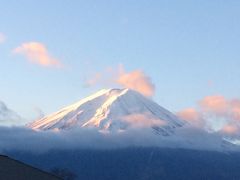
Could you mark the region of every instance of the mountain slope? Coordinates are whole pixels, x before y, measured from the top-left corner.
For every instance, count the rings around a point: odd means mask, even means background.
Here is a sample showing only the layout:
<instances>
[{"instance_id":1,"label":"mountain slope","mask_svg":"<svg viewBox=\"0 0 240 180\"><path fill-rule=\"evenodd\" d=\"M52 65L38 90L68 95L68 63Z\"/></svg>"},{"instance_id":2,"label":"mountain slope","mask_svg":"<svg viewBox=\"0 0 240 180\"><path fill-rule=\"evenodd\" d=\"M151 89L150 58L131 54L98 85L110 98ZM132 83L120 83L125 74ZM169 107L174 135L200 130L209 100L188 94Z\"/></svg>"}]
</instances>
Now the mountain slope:
<instances>
[{"instance_id":1,"label":"mountain slope","mask_svg":"<svg viewBox=\"0 0 240 180\"><path fill-rule=\"evenodd\" d=\"M172 133L176 127L180 127L184 125L184 121L181 120L173 114L160 106L151 100L137 92L127 89L104 89L72 105L66 107L57 112L45 117L30 124L27 126L33 129L45 130L54 129L71 129L77 127L94 127L102 131L118 131L125 130L132 127L152 127L156 133L164 135L168 135Z\"/></svg>"},{"instance_id":2,"label":"mountain slope","mask_svg":"<svg viewBox=\"0 0 240 180\"><path fill-rule=\"evenodd\" d=\"M15 158L39 168L50 171L54 169L64 170L65 169L77 175L77 179L91 180L95 179L100 180L141 180L145 179L150 180L236 180L240 179L240 153L230 153L211 151L194 150L188 149L151 148L136 147L134 148L130 148L106 150L92 149L68 150L55 150L44 153L14 152L9 152L8 154Z\"/></svg>"}]
</instances>

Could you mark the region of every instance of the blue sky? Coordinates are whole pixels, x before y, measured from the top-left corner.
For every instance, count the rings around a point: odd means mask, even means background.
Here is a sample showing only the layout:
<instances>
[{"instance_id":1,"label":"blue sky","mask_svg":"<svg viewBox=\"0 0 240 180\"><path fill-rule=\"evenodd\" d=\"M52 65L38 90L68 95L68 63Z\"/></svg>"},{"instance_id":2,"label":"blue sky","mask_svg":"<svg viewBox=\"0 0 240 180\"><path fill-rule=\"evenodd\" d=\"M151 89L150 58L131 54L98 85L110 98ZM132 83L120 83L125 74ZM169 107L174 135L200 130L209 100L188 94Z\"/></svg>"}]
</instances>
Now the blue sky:
<instances>
[{"instance_id":1,"label":"blue sky","mask_svg":"<svg viewBox=\"0 0 240 180\"><path fill-rule=\"evenodd\" d=\"M99 84L89 87L85 86L86 81L97 72L102 72L111 67L116 68L121 63L127 71L142 70L152 81L156 88L153 99L161 105L175 112L187 107L195 106L197 101L208 95L222 95L229 98L239 98L240 86L239 80L240 74L240 22L240 1L233 0L229 1L218 0L206 1L164 1L160 0L98 1L64 1L54 0L32 1L28 0L16 1L1 0L0 5L0 32L7 38L0 45L0 100L4 101L7 105L29 120L37 116L37 109L41 109L47 114L78 100L106 86L106 84ZM61 62L66 67L60 68L44 67L27 61L27 57L13 53L14 49L28 42L38 42L44 45L52 56Z\"/></svg>"}]
</instances>

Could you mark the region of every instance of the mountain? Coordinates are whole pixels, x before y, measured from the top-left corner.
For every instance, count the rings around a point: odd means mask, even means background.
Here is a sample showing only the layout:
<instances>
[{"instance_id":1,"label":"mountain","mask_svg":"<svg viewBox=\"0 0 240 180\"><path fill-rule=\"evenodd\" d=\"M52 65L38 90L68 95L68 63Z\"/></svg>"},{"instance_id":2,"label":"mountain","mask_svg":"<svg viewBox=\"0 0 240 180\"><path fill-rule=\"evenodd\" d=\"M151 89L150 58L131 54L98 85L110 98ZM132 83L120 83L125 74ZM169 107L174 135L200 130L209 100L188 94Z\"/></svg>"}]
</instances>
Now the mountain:
<instances>
[{"instance_id":1,"label":"mountain","mask_svg":"<svg viewBox=\"0 0 240 180\"><path fill-rule=\"evenodd\" d=\"M7 156L1 155L0 156L0 170L1 168L0 175L1 179L8 180L24 180L28 179L41 180L61 180L61 178L58 178L58 177L36 168L28 165L24 163L13 159Z\"/></svg>"},{"instance_id":2,"label":"mountain","mask_svg":"<svg viewBox=\"0 0 240 180\"><path fill-rule=\"evenodd\" d=\"M235 153L225 152L196 150L186 149L160 148L152 147L148 148L138 147L132 147L131 148L104 150L95 149L61 150L55 150L44 153L14 152L8 152L7 154L12 157L26 163L38 168L52 173L56 170L70 173L66 174L75 174L75 180L146 180L236 180L240 179L240 153L236 152Z\"/></svg>"},{"instance_id":3,"label":"mountain","mask_svg":"<svg viewBox=\"0 0 240 180\"><path fill-rule=\"evenodd\" d=\"M8 126L18 122L21 122L22 118L15 112L8 108L4 102L0 101L0 125L6 125Z\"/></svg>"},{"instance_id":4,"label":"mountain","mask_svg":"<svg viewBox=\"0 0 240 180\"><path fill-rule=\"evenodd\" d=\"M118 131L123 131L129 128L134 128L151 127L155 133L166 136L174 132L175 128L184 126L185 122L150 99L135 91L128 89L104 89L88 97L83 99L76 103L66 107L57 112L29 124L28 127L37 130L69 130L78 127L85 128L89 127L92 128L96 128L100 131L109 131L113 132Z\"/></svg>"}]
</instances>

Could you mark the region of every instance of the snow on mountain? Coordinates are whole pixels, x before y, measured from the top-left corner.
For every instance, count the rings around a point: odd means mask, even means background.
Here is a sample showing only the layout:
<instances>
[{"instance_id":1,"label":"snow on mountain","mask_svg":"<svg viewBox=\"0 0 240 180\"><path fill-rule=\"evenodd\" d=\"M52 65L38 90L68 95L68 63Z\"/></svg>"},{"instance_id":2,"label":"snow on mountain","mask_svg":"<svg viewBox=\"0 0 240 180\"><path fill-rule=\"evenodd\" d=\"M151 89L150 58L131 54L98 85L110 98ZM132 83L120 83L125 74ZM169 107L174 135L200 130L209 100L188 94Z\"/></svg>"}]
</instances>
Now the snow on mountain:
<instances>
[{"instance_id":1,"label":"snow on mountain","mask_svg":"<svg viewBox=\"0 0 240 180\"><path fill-rule=\"evenodd\" d=\"M175 128L181 127L186 123L170 112L148 98L135 91L128 89L104 89L72 105L66 107L61 110L27 125L29 127L36 130L66 130L78 127L84 128L91 127L97 128L100 131L106 131L110 132L127 130L129 128L134 128L151 127L155 133L165 136L172 134Z\"/></svg>"},{"instance_id":2,"label":"snow on mountain","mask_svg":"<svg viewBox=\"0 0 240 180\"><path fill-rule=\"evenodd\" d=\"M2 125L4 126L8 126L12 125L21 121L22 119L18 114L10 109L1 101L0 102L0 123L1 127Z\"/></svg>"}]
</instances>

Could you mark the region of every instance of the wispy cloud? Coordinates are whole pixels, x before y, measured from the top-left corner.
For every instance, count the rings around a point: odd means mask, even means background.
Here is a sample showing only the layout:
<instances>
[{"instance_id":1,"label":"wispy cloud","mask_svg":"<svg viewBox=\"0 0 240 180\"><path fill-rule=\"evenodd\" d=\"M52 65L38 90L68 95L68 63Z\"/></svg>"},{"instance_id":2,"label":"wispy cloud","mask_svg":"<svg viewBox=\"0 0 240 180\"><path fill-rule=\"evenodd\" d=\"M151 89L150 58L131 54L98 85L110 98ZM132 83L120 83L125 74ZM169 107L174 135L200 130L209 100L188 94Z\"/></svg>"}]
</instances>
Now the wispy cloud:
<instances>
[{"instance_id":1,"label":"wispy cloud","mask_svg":"<svg viewBox=\"0 0 240 180\"><path fill-rule=\"evenodd\" d=\"M44 44L37 42L26 42L21 45L13 50L13 53L18 54L20 54L26 56L26 57L30 63L32 63L45 67L52 67L59 68L63 67L63 64L57 59L50 55L47 48Z\"/></svg>"},{"instance_id":2,"label":"wispy cloud","mask_svg":"<svg viewBox=\"0 0 240 180\"><path fill-rule=\"evenodd\" d=\"M150 77L146 75L143 71L139 69L128 72L125 69L123 65L120 65L116 68L108 67L104 72L94 74L92 78L91 78L86 82L87 86L92 86L98 84L106 84L117 85L126 88L132 89L139 92L144 95L150 97L154 95L155 91L155 87Z\"/></svg>"},{"instance_id":3,"label":"wispy cloud","mask_svg":"<svg viewBox=\"0 0 240 180\"><path fill-rule=\"evenodd\" d=\"M6 40L6 36L2 33L0 31L0 44L5 42Z\"/></svg>"},{"instance_id":4,"label":"wispy cloud","mask_svg":"<svg viewBox=\"0 0 240 180\"><path fill-rule=\"evenodd\" d=\"M24 120L15 112L7 107L7 106L4 102L0 101L0 126L10 126L23 124Z\"/></svg>"},{"instance_id":5,"label":"wispy cloud","mask_svg":"<svg viewBox=\"0 0 240 180\"><path fill-rule=\"evenodd\" d=\"M38 107L34 107L34 110L37 115L36 118L37 119L43 118L45 115L42 109Z\"/></svg>"},{"instance_id":6,"label":"wispy cloud","mask_svg":"<svg viewBox=\"0 0 240 180\"><path fill-rule=\"evenodd\" d=\"M102 74L101 73L98 73L94 74L94 76L87 80L86 83L87 86L92 86L96 84L101 80L102 76Z\"/></svg>"},{"instance_id":7,"label":"wispy cloud","mask_svg":"<svg viewBox=\"0 0 240 180\"><path fill-rule=\"evenodd\" d=\"M178 113L179 116L184 119L188 121L192 124L202 128L207 128L211 130L216 130L223 133L230 134L240 134L240 99L237 98L233 99L227 99L226 97L219 95L216 95L212 96L208 96L199 101L198 104L197 108L188 108ZM218 127L216 128L213 126L217 125Z\"/></svg>"}]
</instances>

